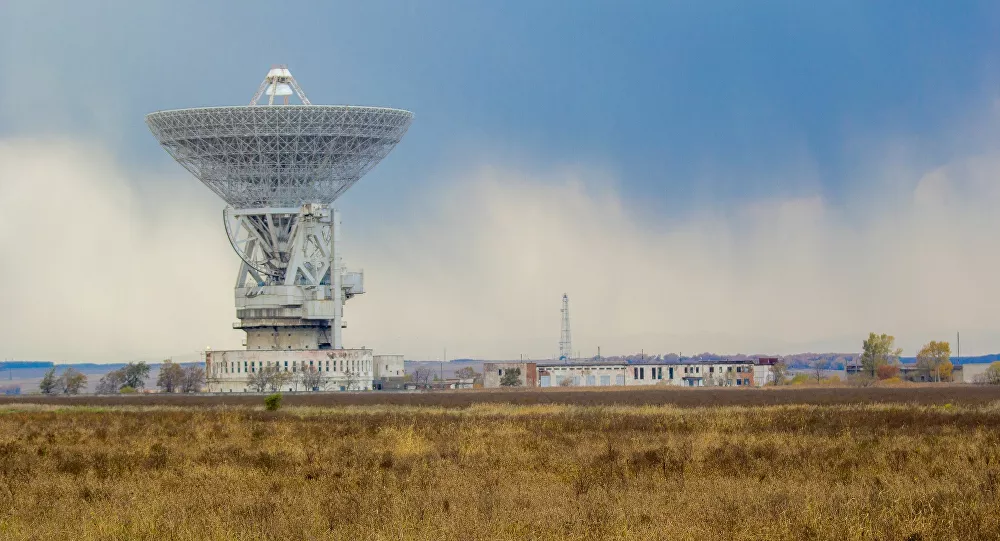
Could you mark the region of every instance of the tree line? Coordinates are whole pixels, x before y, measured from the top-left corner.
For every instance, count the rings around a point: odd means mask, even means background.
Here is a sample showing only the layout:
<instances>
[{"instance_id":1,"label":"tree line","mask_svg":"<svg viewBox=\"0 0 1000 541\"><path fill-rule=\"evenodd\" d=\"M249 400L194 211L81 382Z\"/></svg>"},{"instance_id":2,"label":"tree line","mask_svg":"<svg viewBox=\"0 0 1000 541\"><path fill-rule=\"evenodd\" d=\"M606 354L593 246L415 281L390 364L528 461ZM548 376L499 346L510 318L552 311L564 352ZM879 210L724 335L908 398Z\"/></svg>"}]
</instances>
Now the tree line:
<instances>
[{"instance_id":1,"label":"tree line","mask_svg":"<svg viewBox=\"0 0 1000 541\"><path fill-rule=\"evenodd\" d=\"M205 382L205 375L204 368L198 365L182 366L168 359L161 363L155 386L163 392L168 393L180 392L185 393L200 392ZM130 362L123 367L112 371L103 376L97 385L96 394L127 394L141 392L145 389L151 368L146 362Z\"/></svg>"},{"instance_id":2,"label":"tree line","mask_svg":"<svg viewBox=\"0 0 1000 541\"><path fill-rule=\"evenodd\" d=\"M867 385L879 381L891 383L901 381L901 369L903 365L900 360L903 350L895 346L895 337L884 333L880 334L871 332L862 344L862 352L858 358L860 366L855 374L850 377L851 382ZM951 351L949 341L931 341L921 347L916 356L916 367L918 372L925 380L935 382L947 382L953 379L954 366L950 358ZM803 379L814 379L819 383L829 379L824 374L830 363L821 359L810 363L810 375L798 374L790 382L787 376L787 366L782 360L771 367L772 384L796 383ZM1000 362L994 362L976 382L986 384L1000 384Z\"/></svg>"}]
</instances>

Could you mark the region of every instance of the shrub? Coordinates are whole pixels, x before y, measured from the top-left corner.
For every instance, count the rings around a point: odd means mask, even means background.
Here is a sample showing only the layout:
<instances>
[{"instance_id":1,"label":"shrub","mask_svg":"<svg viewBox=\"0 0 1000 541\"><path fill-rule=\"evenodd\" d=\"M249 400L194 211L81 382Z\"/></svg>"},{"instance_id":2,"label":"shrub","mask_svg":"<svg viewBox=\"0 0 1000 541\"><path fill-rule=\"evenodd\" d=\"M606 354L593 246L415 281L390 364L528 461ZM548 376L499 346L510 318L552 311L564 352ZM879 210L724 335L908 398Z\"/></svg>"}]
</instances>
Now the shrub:
<instances>
[{"instance_id":1,"label":"shrub","mask_svg":"<svg viewBox=\"0 0 1000 541\"><path fill-rule=\"evenodd\" d=\"M134 394L138 391L133 387L129 386L125 386L121 387L119 391L122 394Z\"/></svg>"},{"instance_id":2,"label":"shrub","mask_svg":"<svg viewBox=\"0 0 1000 541\"><path fill-rule=\"evenodd\" d=\"M898 378L900 373L900 368L896 365L881 365L876 370L877 376L879 380L887 380L893 378Z\"/></svg>"},{"instance_id":3,"label":"shrub","mask_svg":"<svg viewBox=\"0 0 1000 541\"><path fill-rule=\"evenodd\" d=\"M276 411L280 408L282 399L281 393L275 393L266 397L264 401L265 405L265 409L268 411Z\"/></svg>"}]
</instances>

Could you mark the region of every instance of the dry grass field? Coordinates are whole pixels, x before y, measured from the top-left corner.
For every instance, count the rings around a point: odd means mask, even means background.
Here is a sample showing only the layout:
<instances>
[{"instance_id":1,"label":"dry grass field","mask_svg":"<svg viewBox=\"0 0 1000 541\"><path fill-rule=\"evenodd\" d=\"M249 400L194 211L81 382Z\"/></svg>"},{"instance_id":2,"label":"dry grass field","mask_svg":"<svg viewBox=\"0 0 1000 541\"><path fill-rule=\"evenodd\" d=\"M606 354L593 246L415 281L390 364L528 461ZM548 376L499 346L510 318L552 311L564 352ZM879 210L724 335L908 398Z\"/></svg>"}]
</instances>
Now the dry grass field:
<instances>
[{"instance_id":1,"label":"dry grass field","mask_svg":"<svg viewBox=\"0 0 1000 541\"><path fill-rule=\"evenodd\" d=\"M874 404L680 407L668 405L616 406L474 404L466 407L398 406L289 407L275 413L245 406L193 407L161 406L57 406L20 403L0 405L0 539L901 539L996 539L1000 530L1000 402L963 405Z\"/></svg>"},{"instance_id":2,"label":"dry grass field","mask_svg":"<svg viewBox=\"0 0 1000 541\"><path fill-rule=\"evenodd\" d=\"M284 403L293 406L322 406L326 407L382 405L465 407L476 404L513 404L517 405L562 404L588 406L628 405L727 406L788 405L795 404L828 405L874 403L980 405L1000 401L1000 386L978 386L955 384L905 384L894 386L880 386L863 388L843 386L792 386L757 388L689 388L658 386L617 388L484 389L464 391L406 392L368 392L288 393L284 395ZM0 405L30 403L60 405L103 406L138 405L177 406L256 406L261 404L262 396L253 394L195 395L138 394L106 396L83 395L77 396L0 396Z\"/></svg>"}]
</instances>

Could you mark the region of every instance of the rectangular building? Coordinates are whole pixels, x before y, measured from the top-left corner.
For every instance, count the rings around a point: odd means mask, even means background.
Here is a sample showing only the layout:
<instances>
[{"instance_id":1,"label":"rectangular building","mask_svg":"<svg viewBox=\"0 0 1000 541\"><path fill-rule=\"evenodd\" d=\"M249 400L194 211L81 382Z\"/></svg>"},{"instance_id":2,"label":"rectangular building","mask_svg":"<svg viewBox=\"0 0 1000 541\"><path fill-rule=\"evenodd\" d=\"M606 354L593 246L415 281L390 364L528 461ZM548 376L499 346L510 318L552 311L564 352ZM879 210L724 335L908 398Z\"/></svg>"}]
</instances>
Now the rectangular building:
<instances>
[{"instance_id":1,"label":"rectangular building","mask_svg":"<svg viewBox=\"0 0 1000 541\"><path fill-rule=\"evenodd\" d=\"M248 377L262 370L272 370L282 373L283 384L277 390L290 392L313 390L307 389L300 383L304 372L315 372L323 381L322 390L372 390L375 367L372 349L311 349L307 350L246 350L208 351L205 356L206 388L207 392L251 392L255 390L249 386Z\"/></svg>"},{"instance_id":2,"label":"rectangular building","mask_svg":"<svg viewBox=\"0 0 1000 541\"><path fill-rule=\"evenodd\" d=\"M485 363L484 388L499 388L505 372L518 369L520 375L519 380L521 386L555 387L614 387L654 385L670 385L691 387L722 386L752 387L764 385L770 372L770 365L751 360L729 361L728 360L670 363L580 362L576 363L554 362L527 363L523 362Z\"/></svg>"}]
</instances>

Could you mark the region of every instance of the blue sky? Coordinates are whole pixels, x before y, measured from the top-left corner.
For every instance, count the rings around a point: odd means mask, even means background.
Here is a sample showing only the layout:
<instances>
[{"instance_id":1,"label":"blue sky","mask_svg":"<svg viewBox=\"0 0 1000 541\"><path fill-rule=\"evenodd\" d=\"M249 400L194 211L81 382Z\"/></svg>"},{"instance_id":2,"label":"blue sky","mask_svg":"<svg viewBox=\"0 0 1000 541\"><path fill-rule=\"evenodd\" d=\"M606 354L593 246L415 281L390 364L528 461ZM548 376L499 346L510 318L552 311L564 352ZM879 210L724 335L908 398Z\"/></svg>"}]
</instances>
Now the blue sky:
<instances>
[{"instance_id":1,"label":"blue sky","mask_svg":"<svg viewBox=\"0 0 1000 541\"><path fill-rule=\"evenodd\" d=\"M125 160L167 160L146 135L141 115L160 108L245 102L270 63L288 63L316 102L385 104L414 110L418 118L406 143L373 176L381 186L405 195L413 175L428 176L486 151L507 162L546 165L582 161L617 172L625 196L669 205L690 198L722 200L782 193L820 192L835 197L853 180L863 141L904 137L928 163L946 161L956 141L941 145L956 121L992 99L1000 79L1000 7L994 2L467 2L263 2L72 2L14 0L5 7L4 65L44 73L39 97L8 92L7 101L38 106L41 99L63 113L30 128L22 108L0 126L0 133L71 129L77 133L107 138ZM807 182L784 175L789 167L809 168L815 174ZM114 101L116 114L109 126L105 107L88 109L83 103ZM23 86L7 68L8 88ZM374 184L358 197L380 197Z\"/></svg>"},{"instance_id":2,"label":"blue sky","mask_svg":"<svg viewBox=\"0 0 1000 541\"><path fill-rule=\"evenodd\" d=\"M995 2L748 2L744 1L350 2L261 2L9 0L0 5L0 139L67 139L101 148L135 191L160 194L157 182L192 182L157 146L141 120L145 113L159 109L246 103L271 63L287 63L313 102L382 105L414 110L417 119L401 145L340 202L355 212L353 236L386 246L392 242L379 236L391 219L375 221L357 215L412 215L435 199L453 200L461 179L485 168L501 168L511 184L529 190L562 185L569 170L590 190L613 192L613 203L670 233L670 223L683 230L692 214L708 209L727 215L756 202L818 198L831 220L852 221L872 209L858 193L896 185L885 178L902 175L910 189L928 172L973 156L993 153L1000 72L1000 5ZM819 334L786 347L838 347L849 342ZM856 255L838 244L825 247L843 260ZM855 237L869 240L879 236L859 224ZM204 189L191 197L210 203L212 196ZM556 312L561 290L551 294ZM691 335L720 331L701 327ZM670 348L667 338L652 347Z\"/></svg>"}]
</instances>

